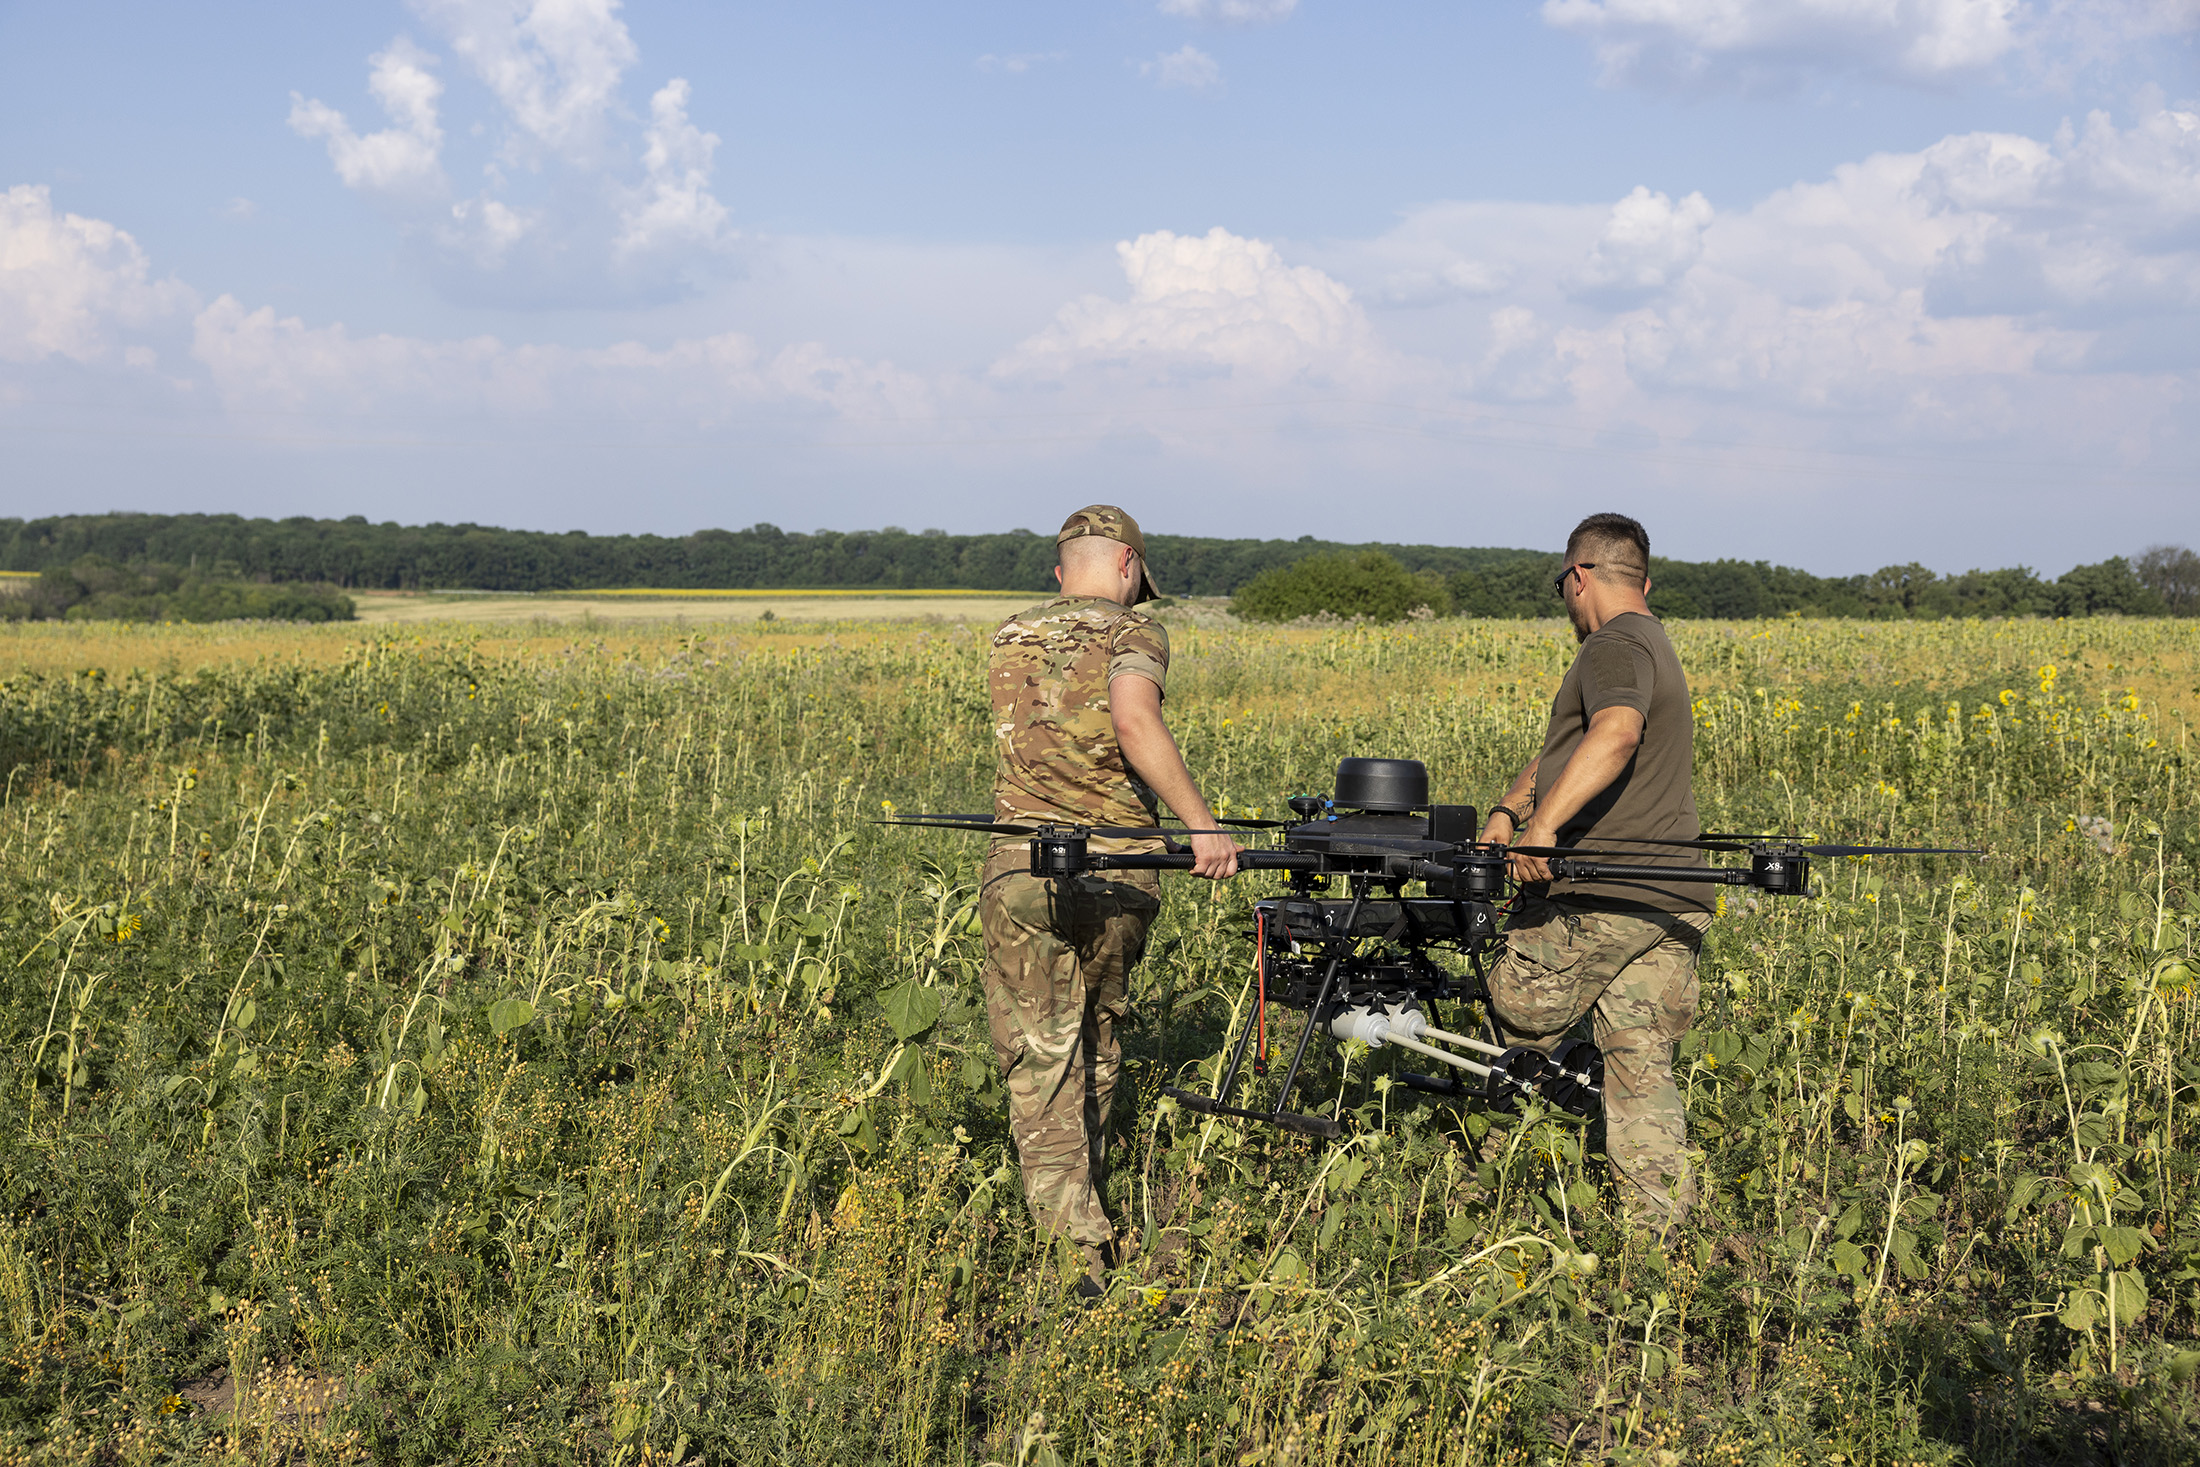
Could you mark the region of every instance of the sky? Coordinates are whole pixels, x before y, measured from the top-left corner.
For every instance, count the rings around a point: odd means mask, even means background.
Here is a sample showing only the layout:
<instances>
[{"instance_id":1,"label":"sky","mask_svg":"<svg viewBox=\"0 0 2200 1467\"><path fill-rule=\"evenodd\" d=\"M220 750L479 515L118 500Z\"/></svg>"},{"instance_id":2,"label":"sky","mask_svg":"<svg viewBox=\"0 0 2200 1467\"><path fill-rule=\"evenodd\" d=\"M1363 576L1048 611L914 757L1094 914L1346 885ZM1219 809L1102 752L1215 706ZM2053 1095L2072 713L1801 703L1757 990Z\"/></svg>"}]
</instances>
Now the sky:
<instances>
[{"instance_id":1,"label":"sky","mask_svg":"<svg viewBox=\"0 0 2200 1467\"><path fill-rule=\"evenodd\" d=\"M1582 514L1615 508L1644 520L1661 555L1765 559L1833 575L1916 561L1946 572L2024 563L2044 573L2200 536L2200 0L1024 0L1020 3L415 0L310 7L254 0L0 0L0 516L138 509L679 534L701 528L1049 530L1080 503L1120 502L1156 533L1557 547Z\"/></svg>"}]
</instances>

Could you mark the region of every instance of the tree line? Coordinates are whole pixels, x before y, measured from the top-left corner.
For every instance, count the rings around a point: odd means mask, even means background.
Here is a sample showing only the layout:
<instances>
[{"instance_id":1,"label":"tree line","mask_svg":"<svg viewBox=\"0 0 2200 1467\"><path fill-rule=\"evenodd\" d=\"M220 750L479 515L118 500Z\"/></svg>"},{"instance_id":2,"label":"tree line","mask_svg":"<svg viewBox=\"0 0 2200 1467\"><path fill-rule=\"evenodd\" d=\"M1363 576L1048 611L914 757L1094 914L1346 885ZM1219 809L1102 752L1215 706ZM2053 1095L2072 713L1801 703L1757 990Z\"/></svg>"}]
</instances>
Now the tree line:
<instances>
[{"instance_id":1,"label":"tree line","mask_svg":"<svg viewBox=\"0 0 2200 1467\"><path fill-rule=\"evenodd\" d=\"M143 622L210 622L248 619L311 622L354 620L356 613L353 598L325 585L256 582L188 572L160 563L125 565L97 555L85 555L68 564L45 567L34 581L9 587L0 597L0 622L31 620L125 620Z\"/></svg>"},{"instance_id":2,"label":"tree line","mask_svg":"<svg viewBox=\"0 0 2200 1467\"><path fill-rule=\"evenodd\" d=\"M74 566L91 556L116 565L169 568L186 579L324 585L349 590L469 590L532 592L639 587L1044 590L1052 588L1053 540L1027 530L965 535L903 530L788 532L770 524L673 536L536 532L463 523L408 526L364 517L259 519L232 515L111 513L0 520L0 569L40 572ZM2048 580L2023 567L1943 576L1921 565L1891 566L1864 576L1826 577L1761 561L1654 561L1652 606L1664 615L1745 618L1789 613L1886 617L2193 613L2200 608L2200 557L2181 547L2157 546L2134 558L2116 557ZM1557 554L1530 549L1183 536L1149 535L1150 558L1171 596L1230 596L1308 559L1380 557L1416 582L1417 605L1479 617L1552 615Z\"/></svg>"}]
</instances>

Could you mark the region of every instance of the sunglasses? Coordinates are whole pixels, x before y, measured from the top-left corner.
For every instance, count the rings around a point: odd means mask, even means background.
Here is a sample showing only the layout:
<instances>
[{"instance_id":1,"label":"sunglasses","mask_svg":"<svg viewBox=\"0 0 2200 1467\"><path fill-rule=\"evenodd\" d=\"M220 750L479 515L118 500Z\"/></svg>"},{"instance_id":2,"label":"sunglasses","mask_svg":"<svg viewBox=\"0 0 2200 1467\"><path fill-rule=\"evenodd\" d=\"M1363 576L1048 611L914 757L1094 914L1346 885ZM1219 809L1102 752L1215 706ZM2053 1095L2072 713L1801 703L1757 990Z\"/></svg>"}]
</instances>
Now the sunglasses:
<instances>
[{"instance_id":1,"label":"sunglasses","mask_svg":"<svg viewBox=\"0 0 2200 1467\"><path fill-rule=\"evenodd\" d=\"M1597 563L1572 563L1565 567L1554 580L1553 585L1554 594L1563 599L1565 594L1566 581L1576 570L1588 570L1597 568Z\"/></svg>"}]
</instances>

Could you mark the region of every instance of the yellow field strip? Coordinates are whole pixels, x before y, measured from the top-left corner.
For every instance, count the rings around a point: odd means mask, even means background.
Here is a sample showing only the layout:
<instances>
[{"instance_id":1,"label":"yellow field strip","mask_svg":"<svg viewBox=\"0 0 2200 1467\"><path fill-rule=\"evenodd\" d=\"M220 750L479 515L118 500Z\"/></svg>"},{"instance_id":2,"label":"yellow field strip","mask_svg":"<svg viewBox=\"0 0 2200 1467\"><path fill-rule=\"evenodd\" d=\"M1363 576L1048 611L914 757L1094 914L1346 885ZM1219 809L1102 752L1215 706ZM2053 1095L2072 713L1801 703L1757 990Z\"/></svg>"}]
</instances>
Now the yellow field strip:
<instances>
[{"instance_id":1,"label":"yellow field strip","mask_svg":"<svg viewBox=\"0 0 2200 1467\"><path fill-rule=\"evenodd\" d=\"M495 593L500 594L543 594L564 597L605 596L689 598L697 597L760 598L818 597L851 599L981 598L997 596L1014 600L1044 593L1028 590L837 587L833 588L606 588L538 593Z\"/></svg>"}]
</instances>

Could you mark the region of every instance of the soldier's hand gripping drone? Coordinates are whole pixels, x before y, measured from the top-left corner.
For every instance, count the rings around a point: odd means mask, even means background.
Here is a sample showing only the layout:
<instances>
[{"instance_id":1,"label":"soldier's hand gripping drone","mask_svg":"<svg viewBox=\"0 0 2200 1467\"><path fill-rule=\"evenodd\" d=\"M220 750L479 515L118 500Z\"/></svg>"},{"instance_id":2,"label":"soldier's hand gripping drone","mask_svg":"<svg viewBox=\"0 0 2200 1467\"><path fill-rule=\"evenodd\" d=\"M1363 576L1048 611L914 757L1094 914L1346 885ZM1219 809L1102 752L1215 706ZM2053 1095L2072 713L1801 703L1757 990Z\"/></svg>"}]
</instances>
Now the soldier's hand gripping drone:
<instances>
[{"instance_id":1,"label":"soldier's hand gripping drone","mask_svg":"<svg viewBox=\"0 0 2200 1467\"><path fill-rule=\"evenodd\" d=\"M1532 1095L1572 1117L1591 1118L1602 1106L1603 1060L1593 1043L1571 1039L1550 1052L1498 1044L1487 1017L1454 1021L1480 1034L1439 1027L1448 1003L1464 1016L1486 999L1485 965L1502 941L1497 910L1508 894L1507 853L1544 857L1554 877L1666 883L1684 881L1754 888L1773 896L1808 896L1812 858L1866 855L1979 854L1973 850L1804 843L1783 835L1708 835L1693 841L1622 842L1747 856L1746 865L1677 864L1654 849L1630 854L1565 847L1509 847L1478 842L1473 808L1430 803L1427 769L1417 760L1358 758L1341 761L1331 797L1299 796L1288 801L1297 821L1224 821L1225 826L1281 828L1280 846L1241 851L1238 869L1282 871L1290 891L1254 904L1254 1004L1228 1045L1229 1058L1213 1097L1170 1086L1165 1092L1193 1111L1242 1117L1325 1138L1343 1134L1336 1117L1291 1111L1291 1097L1314 1033L1401 1049L1451 1068L1454 1077L1407 1073L1396 1078L1418 1090L1504 1105ZM919 816L884 822L1029 837L1032 876L1060 880L1099 870L1192 868L1189 852L1103 853L1088 849L1092 837L1183 837L1191 831L996 823L978 816ZM1249 1055L1255 1076L1268 1073L1271 1004L1307 1013L1270 1106L1258 1109L1229 1103ZM1464 961L1456 972L1436 959L1447 952Z\"/></svg>"}]
</instances>

